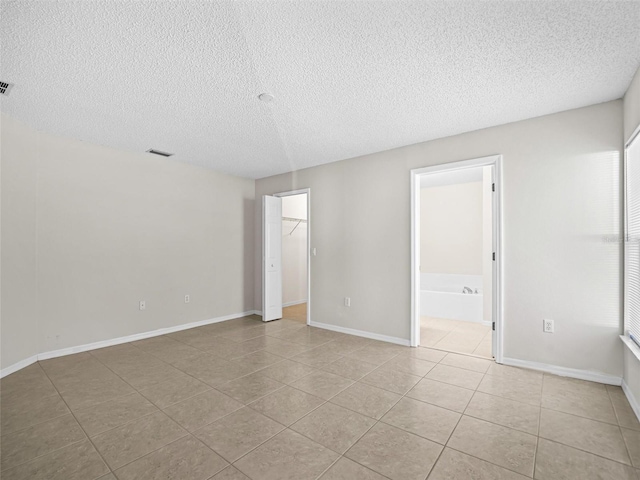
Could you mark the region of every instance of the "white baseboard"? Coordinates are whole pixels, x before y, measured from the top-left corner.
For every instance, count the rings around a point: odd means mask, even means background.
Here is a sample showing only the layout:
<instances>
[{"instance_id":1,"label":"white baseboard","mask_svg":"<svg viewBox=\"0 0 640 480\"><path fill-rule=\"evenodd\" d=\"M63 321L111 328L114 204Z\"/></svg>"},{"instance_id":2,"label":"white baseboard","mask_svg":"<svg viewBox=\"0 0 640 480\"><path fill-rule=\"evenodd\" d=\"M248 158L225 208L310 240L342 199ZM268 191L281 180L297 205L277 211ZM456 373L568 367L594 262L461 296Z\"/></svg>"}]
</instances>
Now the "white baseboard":
<instances>
[{"instance_id":1,"label":"white baseboard","mask_svg":"<svg viewBox=\"0 0 640 480\"><path fill-rule=\"evenodd\" d=\"M502 363L506 365L531 369L562 376L584 380L606 384L620 386L622 383L622 378L616 376L585 370L576 369L547 364L504 357Z\"/></svg>"},{"instance_id":2,"label":"white baseboard","mask_svg":"<svg viewBox=\"0 0 640 480\"><path fill-rule=\"evenodd\" d=\"M362 337L382 341L407 346L411 345L409 339L403 339L398 337L394 337L358 330L334 325L311 321L310 326L329 330L333 331Z\"/></svg>"},{"instance_id":3,"label":"white baseboard","mask_svg":"<svg viewBox=\"0 0 640 480\"><path fill-rule=\"evenodd\" d=\"M301 300L298 300L290 302L284 303L282 304L283 308L286 307L302 304L307 303L307 300L305 299Z\"/></svg>"},{"instance_id":4,"label":"white baseboard","mask_svg":"<svg viewBox=\"0 0 640 480\"><path fill-rule=\"evenodd\" d=\"M623 392L624 392L631 407L640 422L640 400L635 398L631 390L623 378L621 385Z\"/></svg>"},{"instance_id":5,"label":"white baseboard","mask_svg":"<svg viewBox=\"0 0 640 480\"><path fill-rule=\"evenodd\" d=\"M0 371L0 378L2 378L24 368L25 368L34 363L38 361L38 355L34 355L1 370Z\"/></svg>"},{"instance_id":6,"label":"white baseboard","mask_svg":"<svg viewBox=\"0 0 640 480\"><path fill-rule=\"evenodd\" d=\"M28 366L36 361L49 359L97 349L150 338L210 324L222 322L255 314L255 310L223 316L155 330L96 342L42 353L33 356L5 368L0 371L0 379L6 376Z\"/></svg>"}]
</instances>

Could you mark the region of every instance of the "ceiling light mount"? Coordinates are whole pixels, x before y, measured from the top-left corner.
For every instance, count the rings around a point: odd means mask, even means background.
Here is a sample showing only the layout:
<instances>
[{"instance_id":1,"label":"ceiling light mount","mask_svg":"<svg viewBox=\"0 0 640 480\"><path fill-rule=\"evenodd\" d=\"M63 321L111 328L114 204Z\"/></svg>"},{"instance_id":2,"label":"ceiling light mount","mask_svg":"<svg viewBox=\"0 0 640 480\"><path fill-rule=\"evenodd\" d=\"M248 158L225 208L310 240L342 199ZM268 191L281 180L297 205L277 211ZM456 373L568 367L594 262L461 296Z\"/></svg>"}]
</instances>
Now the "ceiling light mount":
<instances>
[{"instance_id":1,"label":"ceiling light mount","mask_svg":"<svg viewBox=\"0 0 640 480\"><path fill-rule=\"evenodd\" d=\"M270 93L265 92L258 95L259 100L260 100L266 103L269 103L273 101L275 97Z\"/></svg>"}]
</instances>

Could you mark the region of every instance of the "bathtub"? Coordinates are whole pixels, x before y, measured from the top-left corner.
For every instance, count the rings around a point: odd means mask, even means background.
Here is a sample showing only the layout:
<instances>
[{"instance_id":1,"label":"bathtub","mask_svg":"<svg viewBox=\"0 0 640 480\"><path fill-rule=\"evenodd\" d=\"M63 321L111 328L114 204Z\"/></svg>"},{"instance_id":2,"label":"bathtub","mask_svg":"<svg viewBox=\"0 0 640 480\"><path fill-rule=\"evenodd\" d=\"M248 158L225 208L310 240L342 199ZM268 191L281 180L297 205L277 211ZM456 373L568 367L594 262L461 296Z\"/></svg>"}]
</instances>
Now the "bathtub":
<instances>
[{"instance_id":1,"label":"bathtub","mask_svg":"<svg viewBox=\"0 0 640 480\"><path fill-rule=\"evenodd\" d=\"M430 274L422 273L421 278L420 311L422 316L460 320L486 324L490 323L483 321L482 275L464 275ZM461 293L466 285L479 293L467 294Z\"/></svg>"}]
</instances>

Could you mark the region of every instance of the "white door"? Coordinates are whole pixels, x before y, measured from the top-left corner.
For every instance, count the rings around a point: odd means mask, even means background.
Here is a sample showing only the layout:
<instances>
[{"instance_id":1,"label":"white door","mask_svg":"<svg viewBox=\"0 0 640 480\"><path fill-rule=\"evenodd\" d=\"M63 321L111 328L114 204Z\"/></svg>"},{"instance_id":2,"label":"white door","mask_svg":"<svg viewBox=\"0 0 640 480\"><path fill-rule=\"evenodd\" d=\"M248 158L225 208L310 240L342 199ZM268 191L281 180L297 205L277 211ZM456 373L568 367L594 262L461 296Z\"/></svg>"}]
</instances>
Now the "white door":
<instances>
[{"instance_id":1,"label":"white door","mask_svg":"<svg viewBox=\"0 0 640 480\"><path fill-rule=\"evenodd\" d=\"M263 322L282 318L282 198L264 195L263 200L263 261L262 298Z\"/></svg>"}]
</instances>

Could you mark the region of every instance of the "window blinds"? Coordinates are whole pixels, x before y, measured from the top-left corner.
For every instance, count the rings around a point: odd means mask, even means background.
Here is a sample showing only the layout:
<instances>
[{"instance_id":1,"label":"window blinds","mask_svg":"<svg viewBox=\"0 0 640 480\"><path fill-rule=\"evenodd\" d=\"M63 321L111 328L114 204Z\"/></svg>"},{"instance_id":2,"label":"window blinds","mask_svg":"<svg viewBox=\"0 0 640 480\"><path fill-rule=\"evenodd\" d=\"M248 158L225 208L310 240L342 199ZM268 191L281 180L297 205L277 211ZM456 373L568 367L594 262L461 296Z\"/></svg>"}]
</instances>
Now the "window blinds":
<instances>
[{"instance_id":1,"label":"window blinds","mask_svg":"<svg viewBox=\"0 0 640 480\"><path fill-rule=\"evenodd\" d=\"M626 149L625 157L625 268L625 335L629 335L640 346L640 135L636 135Z\"/></svg>"}]
</instances>

